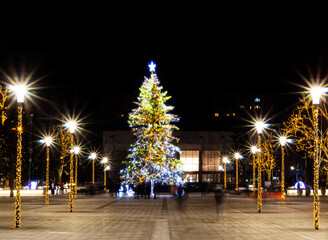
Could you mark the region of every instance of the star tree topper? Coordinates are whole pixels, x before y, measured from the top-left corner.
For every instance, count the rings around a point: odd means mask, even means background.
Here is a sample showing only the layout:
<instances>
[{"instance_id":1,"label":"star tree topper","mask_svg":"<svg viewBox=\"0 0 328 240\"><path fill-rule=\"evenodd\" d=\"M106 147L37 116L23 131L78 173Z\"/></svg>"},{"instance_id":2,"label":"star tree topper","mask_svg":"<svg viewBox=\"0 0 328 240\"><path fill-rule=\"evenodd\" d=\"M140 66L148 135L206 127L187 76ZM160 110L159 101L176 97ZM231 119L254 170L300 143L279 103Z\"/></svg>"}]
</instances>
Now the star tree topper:
<instances>
[{"instance_id":1,"label":"star tree topper","mask_svg":"<svg viewBox=\"0 0 328 240\"><path fill-rule=\"evenodd\" d=\"M148 65L149 69L150 72L153 73L155 72L156 64L155 65L153 61L150 61L152 62Z\"/></svg>"}]
</instances>

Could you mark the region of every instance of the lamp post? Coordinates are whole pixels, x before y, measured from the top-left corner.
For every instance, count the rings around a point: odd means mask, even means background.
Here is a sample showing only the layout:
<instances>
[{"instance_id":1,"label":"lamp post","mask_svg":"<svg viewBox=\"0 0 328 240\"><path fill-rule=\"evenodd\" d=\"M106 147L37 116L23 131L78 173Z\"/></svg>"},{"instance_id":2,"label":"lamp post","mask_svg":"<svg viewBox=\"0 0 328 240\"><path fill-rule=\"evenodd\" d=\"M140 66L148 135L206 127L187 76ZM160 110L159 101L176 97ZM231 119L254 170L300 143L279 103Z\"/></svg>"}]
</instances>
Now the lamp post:
<instances>
[{"instance_id":1,"label":"lamp post","mask_svg":"<svg viewBox=\"0 0 328 240\"><path fill-rule=\"evenodd\" d=\"M53 138L48 136L41 140L41 142L46 144L46 183L45 200L45 205L49 205L49 159L50 147L53 140L51 139Z\"/></svg>"},{"instance_id":2,"label":"lamp post","mask_svg":"<svg viewBox=\"0 0 328 240\"><path fill-rule=\"evenodd\" d=\"M285 189L285 177L284 168L285 170L284 163L284 157L285 153L284 148L287 142L287 140L286 136L283 136L279 137L279 140L281 148L281 155L282 160L281 167L281 201L282 205L284 205L286 196Z\"/></svg>"},{"instance_id":3,"label":"lamp post","mask_svg":"<svg viewBox=\"0 0 328 240\"><path fill-rule=\"evenodd\" d=\"M229 160L228 157L223 157L224 169L224 189L228 188L227 187L226 174L226 166L228 162L229 164Z\"/></svg>"},{"instance_id":4,"label":"lamp post","mask_svg":"<svg viewBox=\"0 0 328 240\"><path fill-rule=\"evenodd\" d=\"M22 116L24 99L27 93L27 88L26 86L22 84L17 84L19 85L10 86L10 89L15 93L17 101L18 120L16 129L17 131L17 146L16 167L16 173L15 186L16 190L15 205L15 224L14 228L20 228L21 218L21 197L20 193L21 183L22 159L22 134L23 130L22 123Z\"/></svg>"},{"instance_id":5,"label":"lamp post","mask_svg":"<svg viewBox=\"0 0 328 240\"><path fill-rule=\"evenodd\" d=\"M74 202L74 190L73 186L74 182L74 170L73 172L74 166L74 152L72 151L70 153L70 184L69 203L69 211L72 212L73 212ZM70 143L70 147L71 151L74 147L74 137L73 135L77 126L76 122L72 120L67 122L64 125L64 127L68 128L70 135L71 140Z\"/></svg>"},{"instance_id":6,"label":"lamp post","mask_svg":"<svg viewBox=\"0 0 328 240\"><path fill-rule=\"evenodd\" d=\"M261 175L262 171L262 167L261 148L261 135L266 125L264 122L265 121L256 121L255 126L257 132L258 138L258 146L259 152L257 166L258 164L258 185L257 204L257 208L259 213L261 213L262 209L262 180Z\"/></svg>"},{"instance_id":7,"label":"lamp post","mask_svg":"<svg viewBox=\"0 0 328 240\"><path fill-rule=\"evenodd\" d=\"M94 184L95 173L94 175L94 173L95 161L97 157L97 154L95 153L91 153L89 157L92 161L92 184Z\"/></svg>"},{"instance_id":8,"label":"lamp post","mask_svg":"<svg viewBox=\"0 0 328 240\"><path fill-rule=\"evenodd\" d=\"M78 197L77 196L77 185L78 183L77 178L78 170L77 172L78 168L78 155L80 152L80 148L79 146L75 146L73 149L73 151L75 155L75 181L74 194L74 198Z\"/></svg>"},{"instance_id":9,"label":"lamp post","mask_svg":"<svg viewBox=\"0 0 328 240\"><path fill-rule=\"evenodd\" d=\"M313 166L314 171L313 192L313 201L314 201L313 205L314 225L314 229L317 230L319 229L319 222L320 202L318 193L319 185L319 150L318 141L319 143L318 134L318 119L319 111L318 106L320 102L320 99L322 95L326 90L325 88L319 87L315 86L317 87L312 87L310 91L312 99L312 102L314 106L314 122L315 142L315 146L314 151L315 155L314 162L314 168Z\"/></svg>"},{"instance_id":10,"label":"lamp post","mask_svg":"<svg viewBox=\"0 0 328 240\"><path fill-rule=\"evenodd\" d=\"M234 156L236 163L236 186L235 190L238 191L239 191L238 184L239 181L238 176L239 175L238 168L238 160L241 159L242 156L241 156L239 152L236 152L234 155Z\"/></svg>"},{"instance_id":11,"label":"lamp post","mask_svg":"<svg viewBox=\"0 0 328 240\"><path fill-rule=\"evenodd\" d=\"M106 174L107 168L108 158L106 157L104 157L101 162L104 166L104 190L106 193Z\"/></svg>"},{"instance_id":12,"label":"lamp post","mask_svg":"<svg viewBox=\"0 0 328 240\"><path fill-rule=\"evenodd\" d=\"M253 166L253 196L255 199L256 195L255 187L256 185L256 153L259 152L258 148L255 146L251 146L251 151L253 155L253 164L252 162Z\"/></svg>"}]
</instances>

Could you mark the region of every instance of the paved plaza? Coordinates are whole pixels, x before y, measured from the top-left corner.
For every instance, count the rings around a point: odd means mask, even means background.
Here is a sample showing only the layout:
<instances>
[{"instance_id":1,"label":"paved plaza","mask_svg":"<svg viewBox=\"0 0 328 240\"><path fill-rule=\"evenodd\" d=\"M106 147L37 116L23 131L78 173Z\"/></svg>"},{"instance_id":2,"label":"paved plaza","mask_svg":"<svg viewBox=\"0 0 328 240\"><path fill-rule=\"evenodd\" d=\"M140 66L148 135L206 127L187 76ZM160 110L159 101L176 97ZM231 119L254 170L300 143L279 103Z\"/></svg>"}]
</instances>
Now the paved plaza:
<instances>
[{"instance_id":1,"label":"paved plaza","mask_svg":"<svg viewBox=\"0 0 328 240\"><path fill-rule=\"evenodd\" d=\"M74 213L69 213L68 195L51 196L49 206L44 206L44 198L40 196L30 196L22 197L22 221L20 229L13 229L14 221L14 198L0 196L0 239L138 239L268 239L326 239L328 234L328 197L321 197L320 230L313 231L312 197L289 197L285 206L281 206L280 201L271 199L263 200L263 213L256 213L256 201L250 197L231 195L226 195L219 214L217 214L214 196L201 197L199 193L191 195L184 200L183 207L179 210L177 200L169 195L162 195L157 199L136 199L132 197L114 198L107 194L93 196L79 195L74 202Z\"/></svg>"}]
</instances>

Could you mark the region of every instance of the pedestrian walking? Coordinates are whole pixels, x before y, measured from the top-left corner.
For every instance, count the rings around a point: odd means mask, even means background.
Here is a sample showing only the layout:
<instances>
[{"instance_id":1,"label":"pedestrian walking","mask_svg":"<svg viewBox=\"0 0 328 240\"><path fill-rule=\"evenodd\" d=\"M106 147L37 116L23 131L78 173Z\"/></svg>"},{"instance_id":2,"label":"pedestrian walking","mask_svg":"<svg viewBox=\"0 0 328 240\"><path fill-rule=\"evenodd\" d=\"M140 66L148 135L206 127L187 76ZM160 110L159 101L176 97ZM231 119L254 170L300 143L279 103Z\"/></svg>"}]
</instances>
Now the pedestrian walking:
<instances>
[{"instance_id":1,"label":"pedestrian walking","mask_svg":"<svg viewBox=\"0 0 328 240\"><path fill-rule=\"evenodd\" d=\"M219 217L222 203L223 199L223 195L224 195L222 188L217 188L215 191L215 196L214 194L215 198L216 206L216 211L217 217Z\"/></svg>"}]
</instances>

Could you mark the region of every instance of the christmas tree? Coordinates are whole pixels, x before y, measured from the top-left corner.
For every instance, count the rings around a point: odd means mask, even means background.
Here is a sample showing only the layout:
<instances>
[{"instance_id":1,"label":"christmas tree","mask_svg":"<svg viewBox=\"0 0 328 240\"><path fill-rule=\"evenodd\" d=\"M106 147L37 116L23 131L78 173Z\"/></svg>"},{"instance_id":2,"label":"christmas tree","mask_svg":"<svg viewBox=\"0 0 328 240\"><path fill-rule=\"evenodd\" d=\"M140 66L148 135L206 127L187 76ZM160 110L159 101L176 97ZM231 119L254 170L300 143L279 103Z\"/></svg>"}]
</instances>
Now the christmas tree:
<instances>
[{"instance_id":1,"label":"christmas tree","mask_svg":"<svg viewBox=\"0 0 328 240\"><path fill-rule=\"evenodd\" d=\"M179 129L171 123L180 121L177 115L168 113L175 107L165 105L166 101L170 99L166 92L162 92L162 88L155 72L155 65L152 61L149 66L151 74L150 78L145 78L140 90L136 109L133 109L129 116L128 122L136 140L129 150L129 154L126 163L126 168L122 170L122 177L125 183L154 182L164 182L172 184L182 179L182 164L176 157L177 153L181 150L171 142L179 140L173 136L173 131Z\"/></svg>"}]
</instances>

